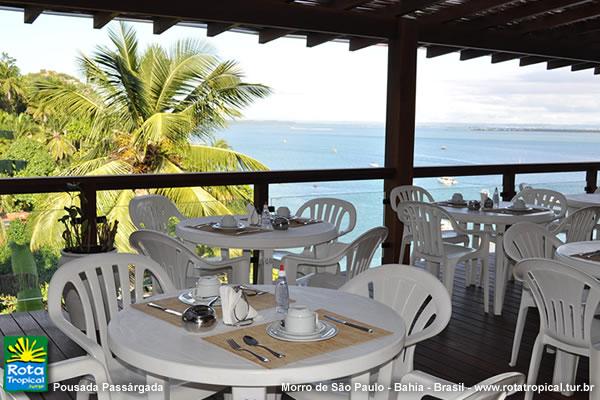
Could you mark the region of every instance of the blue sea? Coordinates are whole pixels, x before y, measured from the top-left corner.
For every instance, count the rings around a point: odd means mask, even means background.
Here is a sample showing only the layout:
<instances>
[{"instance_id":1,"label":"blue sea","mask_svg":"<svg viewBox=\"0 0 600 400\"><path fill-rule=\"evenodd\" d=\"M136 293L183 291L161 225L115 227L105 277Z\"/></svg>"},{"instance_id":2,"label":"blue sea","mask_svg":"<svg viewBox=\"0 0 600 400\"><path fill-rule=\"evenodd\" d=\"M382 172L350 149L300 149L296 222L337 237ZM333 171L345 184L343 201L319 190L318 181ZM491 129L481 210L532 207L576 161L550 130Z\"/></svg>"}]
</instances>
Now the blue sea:
<instances>
[{"instance_id":1,"label":"blue sea","mask_svg":"<svg viewBox=\"0 0 600 400\"><path fill-rule=\"evenodd\" d=\"M543 162L552 163L583 161L597 161L600 154L600 129L589 126L562 126L430 124L417 126L415 142L415 166L533 163ZM233 123L218 134L236 150L255 157L273 170L336 168L362 168L384 166L384 124L371 123L317 123L246 121ZM270 185L271 204L286 205L293 210L309 198L320 196L333 196L347 199L356 205L359 217L356 234L382 223L383 181L326 182ZM428 189L437 200L447 199L455 192L461 192L468 198L478 198L481 190L492 191L501 184L501 176L456 177L457 185L445 186L436 179L418 179L415 183ZM574 173L518 175L516 181L569 193L583 192L586 176L582 173Z\"/></svg>"}]
</instances>

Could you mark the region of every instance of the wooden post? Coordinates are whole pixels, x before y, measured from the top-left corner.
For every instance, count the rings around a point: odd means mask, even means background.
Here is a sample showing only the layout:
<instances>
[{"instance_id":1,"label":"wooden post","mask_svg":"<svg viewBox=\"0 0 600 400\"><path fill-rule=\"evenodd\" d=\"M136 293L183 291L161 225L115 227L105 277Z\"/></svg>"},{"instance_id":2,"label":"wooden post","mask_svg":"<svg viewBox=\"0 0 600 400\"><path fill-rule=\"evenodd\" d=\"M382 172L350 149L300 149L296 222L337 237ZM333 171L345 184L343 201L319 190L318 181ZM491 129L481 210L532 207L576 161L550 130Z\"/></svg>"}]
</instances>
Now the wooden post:
<instances>
[{"instance_id":1,"label":"wooden post","mask_svg":"<svg viewBox=\"0 0 600 400\"><path fill-rule=\"evenodd\" d=\"M83 195L81 207L83 215L87 221L87 230L84 234L84 238L86 238L87 246L98 246L97 233L97 197L96 188L90 185L86 185L80 188Z\"/></svg>"},{"instance_id":2,"label":"wooden post","mask_svg":"<svg viewBox=\"0 0 600 400\"><path fill-rule=\"evenodd\" d=\"M586 172L586 185L585 189L586 193L593 193L596 191L597 187L597 180L598 170L596 169L588 169Z\"/></svg>"},{"instance_id":3,"label":"wooden post","mask_svg":"<svg viewBox=\"0 0 600 400\"><path fill-rule=\"evenodd\" d=\"M396 169L393 178L384 180L385 200L389 200L389 194L395 186L412 184L413 176L414 153L415 116L417 61L417 27L413 20L398 18L396 36L389 39L388 50L387 95L386 122L385 166ZM383 263L398 263L403 228L396 215L389 205L389 201L384 206L384 221L389 230L389 234L383 249Z\"/></svg>"},{"instance_id":4,"label":"wooden post","mask_svg":"<svg viewBox=\"0 0 600 400\"><path fill-rule=\"evenodd\" d=\"M502 200L506 201L510 201L516 194L515 189L515 172L507 172L503 174L502 189L501 196Z\"/></svg>"},{"instance_id":5,"label":"wooden post","mask_svg":"<svg viewBox=\"0 0 600 400\"><path fill-rule=\"evenodd\" d=\"M264 204L269 202L269 184L254 184L254 204L257 209L261 212ZM252 283L258 283L259 271L260 251L254 250L252 254L252 262L253 266L252 273Z\"/></svg>"}]
</instances>

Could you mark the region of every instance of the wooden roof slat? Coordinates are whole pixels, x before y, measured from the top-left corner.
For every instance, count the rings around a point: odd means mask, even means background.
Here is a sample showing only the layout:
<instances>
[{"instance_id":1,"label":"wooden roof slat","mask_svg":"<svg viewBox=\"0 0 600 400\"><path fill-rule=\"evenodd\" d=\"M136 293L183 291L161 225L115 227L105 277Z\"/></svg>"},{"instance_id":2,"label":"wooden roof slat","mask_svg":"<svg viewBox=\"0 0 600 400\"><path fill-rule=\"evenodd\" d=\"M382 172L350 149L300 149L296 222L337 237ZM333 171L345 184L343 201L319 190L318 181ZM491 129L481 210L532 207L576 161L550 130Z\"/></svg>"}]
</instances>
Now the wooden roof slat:
<instances>
[{"instance_id":1,"label":"wooden roof slat","mask_svg":"<svg viewBox=\"0 0 600 400\"><path fill-rule=\"evenodd\" d=\"M291 33L294 32L289 30L283 29L270 28L266 28L259 31L259 43L264 44Z\"/></svg>"},{"instance_id":2,"label":"wooden roof slat","mask_svg":"<svg viewBox=\"0 0 600 400\"><path fill-rule=\"evenodd\" d=\"M538 63L547 62L548 60L547 58L536 56L526 56L519 59L519 66L526 66L533 65Z\"/></svg>"},{"instance_id":3,"label":"wooden roof slat","mask_svg":"<svg viewBox=\"0 0 600 400\"><path fill-rule=\"evenodd\" d=\"M332 40L336 38L338 36L328 34L316 33L309 33L307 36L307 47L314 47Z\"/></svg>"},{"instance_id":4,"label":"wooden roof slat","mask_svg":"<svg viewBox=\"0 0 600 400\"><path fill-rule=\"evenodd\" d=\"M598 66L598 64L596 63L581 63L579 64L575 64L571 66L571 71L576 72L574 71L579 71L594 68Z\"/></svg>"},{"instance_id":5,"label":"wooden roof slat","mask_svg":"<svg viewBox=\"0 0 600 400\"><path fill-rule=\"evenodd\" d=\"M557 60L549 60L547 64L547 69L550 70L571 66L573 63L573 61L556 59Z\"/></svg>"},{"instance_id":6,"label":"wooden roof slat","mask_svg":"<svg viewBox=\"0 0 600 400\"><path fill-rule=\"evenodd\" d=\"M381 39L359 38L350 38L349 45L349 50L351 51L355 51L374 45L381 43Z\"/></svg>"},{"instance_id":7,"label":"wooden roof slat","mask_svg":"<svg viewBox=\"0 0 600 400\"><path fill-rule=\"evenodd\" d=\"M511 29L514 33L522 34L526 33L553 28L558 26L576 22L591 18L596 16L600 16L600 3L592 3L590 4L566 10L564 12L558 13L545 17L540 17L533 21L526 21Z\"/></svg>"},{"instance_id":8,"label":"wooden roof slat","mask_svg":"<svg viewBox=\"0 0 600 400\"><path fill-rule=\"evenodd\" d=\"M483 50L465 49L467 50L462 50L460 53L460 60L463 61L472 59L488 55L492 54L491 53L491 51Z\"/></svg>"},{"instance_id":9,"label":"wooden roof slat","mask_svg":"<svg viewBox=\"0 0 600 400\"><path fill-rule=\"evenodd\" d=\"M594 70L594 74L596 75L600 75L600 67L595 67Z\"/></svg>"},{"instance_id":10,"label":"wooden roof slat","mask_svg":"<svg viewBox=\"0 0 600 400\"><path fill-rule=\"evenodd\" d=\"M157 17L153 19L153 33L157 35L164 33L167 30L177 24L181 20L173 18L172 18Z\"/></svg>"},{"instance_id":11,"label":"wooden roof slat","mask_svg":"<svg viewBox=\"0 0 600 400\"><path fill-rule=\"evenodd\" d=\"M35 7L25 7L24 10L24 23L28 24L32 24L41 14L44 10L43 8Z\"/></svg>"},{"instance_id":12,"label":"wooden roof slat","mask_svg":"<svg viewBox=\"0 0 600 400\"><path fill-rule=\"evenodd\" d=\"M405 15L413 12L418 10L422 10L428 7L441 2L444 0L403 0L395 4L392 4L386 7L383 7L373 12L377 14L394 16L396 17Z\"/></svg>"},{"instance_id":13,"label":"wooden roof slat","mask_svg":"<svg viewBox=\"0 0 600 400\"><path fill-rule=\"evenodd\" d=\"M494 53L491 58L491 62L494 64L498 63L512 60L516 59L520 57L518 54L508 53Z\"/></svg>"},{"instance_id":14,"label":"wooden roof slat","mask_svg":"<svg viewBox=\"0 0 600 400\"><path fill-rule=\"evenodd\" d=\"M433 45L435 46L428 46L426 50L426 57L428 58L432 58L448 54L459 51L462 49L458 47L441 46L437 46Z\"/></svg>"},{"instance_id":15,"label":"wooden roof slat","mask_svg":"<svg viewBox=\"0 0 600 400\"><path fill-rule=\"evenodd\" d=\"M590 0L537 0L539 1L527 2L520 6L515 6L492 15L479 18L469 22L469 27L473 28L482 29L505 24L517 20L538 15L544 13L565 7L580 4Z\"/></svg>"},{"instance_id":16,"label":"wooden roof slat","mask_svg":"<svg viewBox=\"0 0 600 400\"><path fill-rule=\"evenodd\" d=\"M372 0L332 0L331 2L324 4L325 7L329 7L340 10L349 10L367 3L371 1Z\"/></svg>"},{"instance_id":17,"label":"wooden roof slat","mask_svg":"<svg viewBox=\"0 0 600 400\"><path fill-rule=\"evenodd\" d=\"M473 14L491 9L509 3L516 1L514 0L479 0L475 1L471 0L456 5L450 6L434 13L417 19L418 22L424 24L433 24L442 23L468 16Z\"/></svg>"},{"instance_id":18,"label":"wooden roof slat","mask_svg":"<svg viewBox=\"0 0 600 400\"><path fill-rule=\"evenodd\" d=\"M116 17L118 16L118 13L102 12L98 12L93 14L93 28L96 29L100 29L102 28L110 22Z\"/></svg>"},{"instance_id":19,"label":"wooden roof slat","mask_svg":"<svg viewBox=\"0 0 600 400\"><path fill-rule=\"evenodd\" d=\"M207 23L207 36L209 37L213 37L225 32L235 27L236 25L237 24L226 23L211 22Z\"/></svg>"}]
</instances>

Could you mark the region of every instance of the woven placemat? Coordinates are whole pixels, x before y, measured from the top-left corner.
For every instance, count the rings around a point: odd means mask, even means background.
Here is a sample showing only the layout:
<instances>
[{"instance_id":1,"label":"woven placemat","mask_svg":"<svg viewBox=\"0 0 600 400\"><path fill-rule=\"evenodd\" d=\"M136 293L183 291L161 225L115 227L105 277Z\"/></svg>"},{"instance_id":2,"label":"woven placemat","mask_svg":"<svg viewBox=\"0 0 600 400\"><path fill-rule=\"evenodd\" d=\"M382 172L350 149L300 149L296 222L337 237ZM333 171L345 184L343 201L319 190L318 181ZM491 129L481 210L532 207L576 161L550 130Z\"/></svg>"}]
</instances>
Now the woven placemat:
<instances>
[{"instance_id":1,"label":"woven placemat","mask_svg":"<svg viewBox=\"0 0 600 400\"><path fill-rule=\"evenodd\" d=\"M498 209L493 209L492 212L500 213L505 214L520 215L537 213L549 211L547 209L537 208L519 210L519 209L504 208L500 208Z\"/></svg>"},{"instance_id":2,"label":"woven placemat","mask_svg":"<svg viewBox=\"0 0 600 400\"><path fill-rule=\"evenodd\" d=\"M222 234L230 236L236 236L265 232L267 231L260 227L254 226L249 226L245 225L243 228L237 229L218 229L214 228L212 224L199 224L197 225L187 225L186 227L202 231Z\"/></svg>"},{"instance_id":3,"label":"woven placemat","mask_svg":"<svg viewBox=\"0 0 600 400\"><path fill-rule=\"evenodd\" d=\"M183 327L183 322L180 316L171 314L147 305L147 303L140 303L132 305L132 307L142 312L179 327ZM249 296L247 297L249 304L257 311L275 307L276 305L275 296L269 292L261 295ZM185 311L190 305L181 302L177 296L153 301L151 302L173 310L181 312ZM222 321L222 312L220 306L214 306L216 312L217 320ZM294 302L294 300L290 299L290 303Z\"/></svg>"},{"instance_id":4,"label":"woven placemat","mask_svg":"<svg viewBox=\"0 0 600 400\"><path fill-rule=\"evenodd\" d=\"M573 255L573 257L579 258L587 261L600 262L600 251L595 251L593 252L578 254Z\"/></svg>"},{"instance_id":5,"label":"woven placemat","mask_svg":"<svg viewBox=\"0 0 600 400\"><path fill-rule=\"evenodd\" d=\"M435 204L443 207L462 208L468 208L468 204L466 203L462 204L458 204L452 203L448 201L438 201L440 202L435 202Z\"/></svg>"},{"instance_id":6,"label":"woven placemat","mask_svg":"<svg viewBox=\"0 0 600 400\"><path fill-rule=\"evenodd\" d=\"M324 222L323 221L319 220L308 220L300 218L300 219L295 218L291 218L290 220L289 218L289 228L297 228L309 225L320 223Z\"/></svg>"},{"instance_id":7,"label":"woven placemat","mask_svg":"<svg viewBox=\"0 0 600 400\"><path fill-rule=\"evenodd\" d=\"M320 355L363 343L393 334L389 331L322 309L315 311L321 316L325 314L334 316L346 321L356 323L373 329L373 333L368 333L361 330L331 321L326 320L335 325L339 330L336 336L327 340L315 342L287 342L273 338L267 334L266 330L270 323L250 326L232 331L202 338L202 339L268 369L283 367L294 362ZM250 347L243 343L243 335L253 336L260 343L278 352L285 354L285 358L277 358L266 350L259 347ZM226 339L233 339L240 345L268 358L269 362L262 362L247 352L233 350L227 343Z\"/></svg>"}]
</instances>

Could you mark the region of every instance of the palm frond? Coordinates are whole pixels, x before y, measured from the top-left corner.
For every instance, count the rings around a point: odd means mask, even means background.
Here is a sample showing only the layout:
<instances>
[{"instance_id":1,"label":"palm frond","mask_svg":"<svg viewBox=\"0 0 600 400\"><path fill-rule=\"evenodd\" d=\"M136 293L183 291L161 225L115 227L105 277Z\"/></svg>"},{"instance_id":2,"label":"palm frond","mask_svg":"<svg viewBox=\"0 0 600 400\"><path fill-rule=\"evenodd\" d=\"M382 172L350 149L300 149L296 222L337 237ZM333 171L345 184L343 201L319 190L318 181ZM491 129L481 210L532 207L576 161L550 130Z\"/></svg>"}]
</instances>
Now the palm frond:
<instances>
[{"instance_id":1,"label":"palm frond","mask_svg":"<svg viewBox=\"0 0 600 400\"><path fill-rule=\"evenodd\" d=\"M185 170L193 172L218 172L247 171L253 171L268 170L268 167L259 161L245 154L226 148L203 145L190 145L183 163Z\"/></svg>"}]
</instances>

